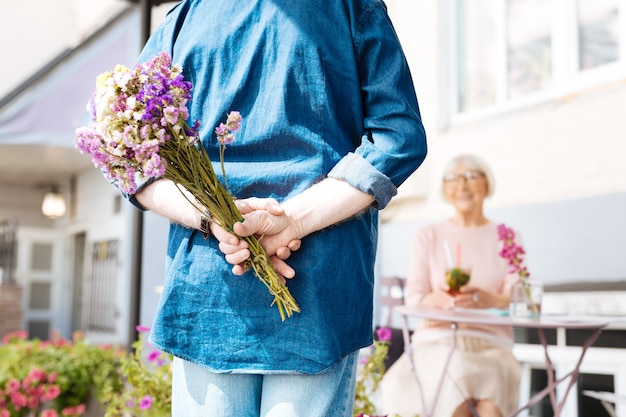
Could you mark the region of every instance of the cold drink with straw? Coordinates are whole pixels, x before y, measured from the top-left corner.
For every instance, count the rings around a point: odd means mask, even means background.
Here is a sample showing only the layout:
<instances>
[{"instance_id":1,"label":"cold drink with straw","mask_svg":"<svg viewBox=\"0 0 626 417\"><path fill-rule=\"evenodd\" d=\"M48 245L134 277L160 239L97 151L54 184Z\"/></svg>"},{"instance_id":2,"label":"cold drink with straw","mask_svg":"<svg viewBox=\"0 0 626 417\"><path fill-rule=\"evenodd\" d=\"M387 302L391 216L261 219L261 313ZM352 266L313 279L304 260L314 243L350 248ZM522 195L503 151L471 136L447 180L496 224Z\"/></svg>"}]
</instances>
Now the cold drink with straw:
<instances>
[{"instance_id":1,"label":"cold drink with straw","mask_svg":"<svg viewBox=\"0 0 626 417\"><path fill-rule=\"evenodd\" d=\"M457 267L447 270L445 276L449 289L448 292L451 294L457 294L460 288L468 283L470 279L470 269L464 269Z\"/></svg>"},{"instance_id":2,"label":"cold drink with straw","mask_svg":"<svg viewBox=\"0 0 626 417\"><path fill-rule=\"evenodd\" d=\"M448 291L451 294L457 294L460 288L469 282L471 274L469 268L461 268L461 251L460 244L457 244L456 251L456 262L453 261L452 255L447 241L444 241L444 249L449 267L446 271L445 278L447 284L449 288Z\"/></svg>"}]
</instances>

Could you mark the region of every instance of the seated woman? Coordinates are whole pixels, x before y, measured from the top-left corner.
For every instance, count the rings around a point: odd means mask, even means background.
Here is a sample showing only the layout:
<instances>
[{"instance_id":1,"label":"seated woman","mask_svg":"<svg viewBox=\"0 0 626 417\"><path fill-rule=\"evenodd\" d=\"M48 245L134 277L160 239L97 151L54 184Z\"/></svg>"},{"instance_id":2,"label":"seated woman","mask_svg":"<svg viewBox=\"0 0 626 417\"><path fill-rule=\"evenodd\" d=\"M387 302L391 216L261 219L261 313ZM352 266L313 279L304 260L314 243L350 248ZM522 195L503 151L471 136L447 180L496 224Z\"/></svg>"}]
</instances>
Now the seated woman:
<instances>
[{"instance_id":1,"label":"seated woman","mask_svg":"<svg viewBox=\"0 0 626 417\"><path fill-rule=\"evenodd\" d=\"M497 224L486 218L483 211L484 200L494 192L494 177L484 161L474 155L462 155L453 159L445 169L442 182L445 199L454 206L456 213L451 219L420 229L413 239L406 287L405 304L409 306L425 306L445 309L458 308L508 308L510 288L519 278L517 274L509 272L507 261L500 256L501 245L497 230ZM511 327L460 324L457 333L456 347L443 383L441 394L432 413L433 417L450 417L473 416L474 409L480 417L501 417L517 410L520 373L520 365L512 353L513 337ZM428 413L432 408L432 403L451 342L452 331L449 323L422 320L413 337L413 357L422 386ZM417 414L425 415L416 382L410 370L408 357L404 354L386 373L381 383L381 408L386 415L396 413L404 417L411 417ZM456 262L460 257L460 266L470 268L471 276L469 282L452 295L446 282L445 275L450 266L450 257Z\"/></svg>"}]
</instances>

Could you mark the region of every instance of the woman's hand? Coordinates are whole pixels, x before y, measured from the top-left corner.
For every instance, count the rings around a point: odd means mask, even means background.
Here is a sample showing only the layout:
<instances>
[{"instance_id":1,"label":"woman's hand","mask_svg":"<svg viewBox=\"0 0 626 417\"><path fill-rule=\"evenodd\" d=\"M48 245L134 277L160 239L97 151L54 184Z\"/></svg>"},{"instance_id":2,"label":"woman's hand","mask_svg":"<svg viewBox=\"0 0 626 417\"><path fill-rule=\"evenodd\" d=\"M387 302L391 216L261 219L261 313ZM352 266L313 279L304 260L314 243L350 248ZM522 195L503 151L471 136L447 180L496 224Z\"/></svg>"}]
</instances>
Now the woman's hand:
<instances>
[{"instance_id":1,"label":"woman's hand","mask_svg":"<svg viewBox=\"0 0 626 417\"><path fill-rule=\"evenodd\" d=\"M450 309L454 307L454 297L448 293L448 286L443 284L440 288L436 288L430 293L424 295L420 301L419 305L421 306L437 308L446 309Z\"/></svg>"},{"instance_id":2,"label":"woman's hand","mask_svg":"<svg viewBox=\"0 0 626 417\"><path fill-rule=\"evenodd\" d=\"M497 293L490 292L475 286L467 285L460 288L458 293L454 298L454 304L456 307L469 308L504 308L508 306L509 300L508 296Z\"/></svg>"}]
</instances>

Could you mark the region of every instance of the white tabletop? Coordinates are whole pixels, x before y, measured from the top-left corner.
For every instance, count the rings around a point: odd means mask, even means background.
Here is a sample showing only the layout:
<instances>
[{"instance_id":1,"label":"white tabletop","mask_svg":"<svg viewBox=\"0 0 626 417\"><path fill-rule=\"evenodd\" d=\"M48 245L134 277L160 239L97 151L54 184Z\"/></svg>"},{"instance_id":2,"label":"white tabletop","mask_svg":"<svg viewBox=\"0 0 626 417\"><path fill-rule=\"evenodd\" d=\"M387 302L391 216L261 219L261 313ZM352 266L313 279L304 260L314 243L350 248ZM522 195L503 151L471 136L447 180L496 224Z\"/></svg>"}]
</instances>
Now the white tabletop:
<instances>
[{"instance_id":1,"label":"white tabletop","mask_svg":"<svg viewBox=\"0 0 626 417\"><path fill-rule=\"evenodd\" d=\"M411 307L402 306L394 308L398 313L407 317L415 317L427 319L446 321L457 323L466 323L495 325L528 328L553 329L559 328L572 329L600 329L606 327L610 322L595 318L574 317L562 316L543 316L539 319L521 318L514 318L498 315L496 311L491 309L464 309L458 308L450 310L426 307Z\"/></svg>"}]
</instances>

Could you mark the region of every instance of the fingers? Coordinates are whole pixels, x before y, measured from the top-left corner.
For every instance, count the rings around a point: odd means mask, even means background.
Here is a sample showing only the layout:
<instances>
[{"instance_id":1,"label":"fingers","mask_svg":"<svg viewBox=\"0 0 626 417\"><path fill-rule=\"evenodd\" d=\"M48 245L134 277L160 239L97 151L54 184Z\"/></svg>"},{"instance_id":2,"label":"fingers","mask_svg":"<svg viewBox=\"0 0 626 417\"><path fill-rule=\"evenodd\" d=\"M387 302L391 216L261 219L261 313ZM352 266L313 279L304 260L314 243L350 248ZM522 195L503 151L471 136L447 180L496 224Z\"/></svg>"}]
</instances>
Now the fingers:
<instances>
[{"instance_id":1,"label":"fingers","mask_svg":"<svg viewBox=\"0 0 626 417\"><path fill-rule=\"evenodd\" d=\"M235 204L242 214L247 214L259 210L265 210L274 215L280 215L284 214L284 210L276 200L272 198L260 198L253 197L245 199L237 200L236 199Z\"/></svg>"},{"instance_id":2,"label":"fingers","mask_svg":"<svg viewBox=\"0 0 626 417\"><path fill-rule=\"evenodd\" d=\"M245 221L234 224L232 233L212 223L211 231L219 243L219 249L224 253L226 261L233 265L232 270L234 275L243 275L247 271L243 264L251 255L247 244L244 239L239 238L255 235L259 237L261 244L269 256L274 268L283 280L295 277L295 271L284 261L291 256L292 252L301 249L301 240L290 236L292 229L288 229L289 221L282 208L275 199L267 198L248 198L234 202L245 217Z\"/></svg>"},{"instance_id":3,"label":"fingers","mask_svg":"<svg viewBox=\"0 0 626 417\"><path fill-rule=\"evenodd\" d=\"M230 254L225 254L225 260L229 263L236 266L237 265L241 264L247 260L250 256L250 251L246 248L247 249L242 249ZM221 250L221 245L220 248Z\"/></svg>"},{"instance_id":4,"label":"fingers","mask_svg":"<svg viewBox=\"0 0 626 417\"><path fill-rule=\"evenodd\" d=\"M288 259L291 255L291 251L289 248L285 247L278 248L276 255L279 259L284 260Z\"/></svg>"},{"instance_id":5,"label":"fingers","mask_svg":"<svg viewBox=\"0 0 626 417\"><path fill-rule=\"evenodd\" d=\"M221 243L232 245L237 245L240 241L238 237L232 233L229 232L220 226L213 222L210 222L210 229L213 236Z\"/></svg>"},{"instance_id":6,"label":"fingers","mask_svg":"<svg viewBox=\"0 0 626 417\"><path fill-rule=\"evenodd\" d=\"M225 256L226 261L234 266L232 271L237 275L241 275L245 272L244 268L237 265L241 264L250 257L250 253L247 242L239 238L216 224L212 223L211 226L211 232L218 241L220 250Z\"/></svg>"},{"instance_id":7,"label":"fingers","mask_svg":"<svg viewBox=\"0 0 626 417\"><path fill-rule=\"evenodd\" d=\"M295 239L291 241L290 241L287 247L291 251L296 251L300 249L301 245L301 240L299 239Z\"/></svg>"},{"instance_id":8,"label":"fingers","mask_svg":"<svg viewBox=\"0 0 626 417\"><path fill-rule=\"evenodd\" d=\"M461 288L458 294L454 298L455 306L470 308L485 308L491 304L490 297L490 293L484 291L477 287L472 287L466 286Z\"/></svg>"},{"instance_id":9,"label":"fingers","mask_svg":"<svg viewBox=\"0 0 626 417\"><path fill-rule=\"evenodd\" d=\"M276 256L273 256L269 258L275 270L279 275L283 283L286 283L286 279L290 279L295 277L295 270L282 260Z\"/></svg>"},{"instance_id":10,"label":"fingers","mask_svg":"<svg viewBox=\"0 0 626 417\"><path fill-rule=\"evenodd\" d=\"M248 269L244 268L242 264L237 264L239 265L234 265L232 269L233 274L239 276L243 275L247 270Z\"/></svg>"}]
</instances>

